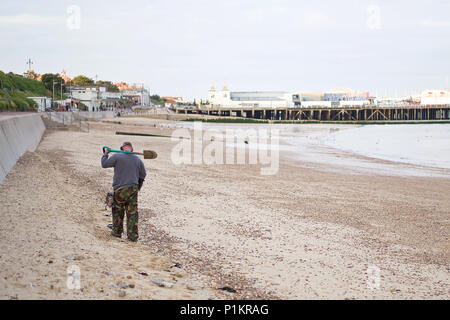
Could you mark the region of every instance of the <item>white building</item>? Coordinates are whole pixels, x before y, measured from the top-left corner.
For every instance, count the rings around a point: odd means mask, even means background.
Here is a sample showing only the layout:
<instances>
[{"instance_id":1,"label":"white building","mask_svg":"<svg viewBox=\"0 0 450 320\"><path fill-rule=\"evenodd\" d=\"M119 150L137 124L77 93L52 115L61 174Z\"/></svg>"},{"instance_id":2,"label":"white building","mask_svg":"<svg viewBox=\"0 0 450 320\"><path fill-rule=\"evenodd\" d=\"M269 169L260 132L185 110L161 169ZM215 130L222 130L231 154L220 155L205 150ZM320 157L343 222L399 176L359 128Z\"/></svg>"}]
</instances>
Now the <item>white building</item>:
<instances>
[{"instance_id":1,"label":"white building","mask_svg":"<svg viewBox=\"0 0 450 320\"><path fill-rule=\"evenodd\" d=\"M351 100L345 101L341 101L334 103L331 101L324 101L318 100L316 101L301 101L299 105L300 105L301 108L321 108L342 107L360 107L365 106L370 104L370 100L357 100L353 101Z\"/></svg>"},{"instance_id":2,"label":"white building","mask_svg":"<svg viewBox=\"0 0 450 320\"><path fill-rule=\"evenodd\" d=\"M330 108L331 106L331 101L321 101L317 100L319 101L301 101L301 104L300 104L302 108L320 107L322 108L325 107Z\"/></svg>"},{"instance_id":3,"label":"white building","mask_svg":"<svg viewBox=\"0 0 450 320\"><path fill-rule=\"evenodd\" d=\"M120 92L116 92L102 91L104 92L100 92L100 95L102 100L111 99L115 99L119 100L121 98L121 94Z\"/></svg>"},{"instance_id":4,"label":"white building","mask_svg":"<svg viewBox=\"0 0 450 320\"><path fill-rule=\"evenodd\" d=\"M340 108L341 107L360 107L365 106L370 104L370 101L368 100L345 100L343 101L339 101Z\"/></svg>"},{"instance_id":5,"label":"white building","mask_svg":"<svg viewBox=\"0 0 450 320\"><path fill-rule=\"evenodd\" d=\"M78 100L84 104L88 107L88 111L94 111L103 106L111 106L122 98L121 92L113 92L107 91L107 88L103 86L89 85L85 86L76 86L68 88L68 97Z\"/></svg>"},{"instance_id":6,"label":"white building","mask_svg":"<svg viewBox=\"0 0 450 320\"><path fill-rule=\"evenodd\" d=\"M450 103L450 90L426 90L421 92L421 104L424 105L449 105Z\"/></svg>"},{"instance_id":7,"label":"white building","mask_svg":"<svg viewBox=\"0 0 450 320\"><path fill-rule=\"evenodd\" d=\"M150 104L151 99L150 98L150 92L148 90L144 89L142 93L141 91L141 104L144 106L149 106Z\"/></svg>"},{"instance_id":8,"label":"white building","mask_svg":"<svg viewBox=\"0 0 450 320\"><path fill-rule=\"evenodd\" d=\"M52 100L52 98L46 97L27 97L35 101L38 105L38 112L45 112L46 110L51 108Z\"/></svg>"},{"instance_id":9,"label":"white building","mask_svg":"<svg viewBox=\"0 0 450 320\"><path fill-rule=\"evenodd\" d=\"M146 89L136 88L138 89L130 89L122 90L121 94L123 98L124 97L127 98L133 101L135 104L143 106L149 106L150 104L150 94L148 90Z\"/></svg>"},{"instance_id":10,"label":"white building","mask_svg":"<svg viewBox=\"0 0 450 320\"><path fill-rule=\"evenodd\" d=\"M234 108L286 108L293 107L292 94L285 92L271 91L273 92L234 92L229 90L226 86L221 90L216 90L213 85L208 92L208 99L211 107Z\"/></svg>"},{"instance_id":11,"label":"white building","mask_svg":"<svg viewBox=\"0 0 450 320\"><path fill-rule=\"evenodd\" d=\"M400 106L405 104L405 100L407 100L407 98L403 97L397 98L399 97L378 97L376 98L375 98L374 102L377 107L391 107Z\"/></svg>"},{"instance_id":12,"label":"white building","mask_svg":"<svg viewBox=\"0 0 450 320\"><path fill-rule=\"evenodd\" d=\"M94 111L101 106L101 99L102 101L101 93L106 91L106 87L100 87L92 85L93 86L84 86L68 87L68 95L72 98L78 100L82 103L88 107L88 111Z\"/></svg>"}]
</instances>

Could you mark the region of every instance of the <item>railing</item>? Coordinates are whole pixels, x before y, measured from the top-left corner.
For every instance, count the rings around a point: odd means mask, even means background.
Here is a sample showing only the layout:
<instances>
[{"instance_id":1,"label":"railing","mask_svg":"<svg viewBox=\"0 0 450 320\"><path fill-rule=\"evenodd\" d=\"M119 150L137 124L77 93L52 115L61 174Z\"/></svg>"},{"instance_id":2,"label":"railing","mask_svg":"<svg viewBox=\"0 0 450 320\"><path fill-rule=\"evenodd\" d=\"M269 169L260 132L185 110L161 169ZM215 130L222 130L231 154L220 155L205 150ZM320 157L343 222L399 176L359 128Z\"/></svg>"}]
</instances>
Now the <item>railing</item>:
<instances>
[{"instance_id":1,"label":"railing","mask_svg":"<svg viewBox=\"0 0 450 320\"><path fill-rule=\"evenodd\" d=\"M89 132L90 126L87 118L77 113L71 112L46 112L41 114L45 117L51 121L46 121L46 126L48 129L61 130L65 130L69 125L79 127L80 131Z\"/></svg>"}]
</instances>

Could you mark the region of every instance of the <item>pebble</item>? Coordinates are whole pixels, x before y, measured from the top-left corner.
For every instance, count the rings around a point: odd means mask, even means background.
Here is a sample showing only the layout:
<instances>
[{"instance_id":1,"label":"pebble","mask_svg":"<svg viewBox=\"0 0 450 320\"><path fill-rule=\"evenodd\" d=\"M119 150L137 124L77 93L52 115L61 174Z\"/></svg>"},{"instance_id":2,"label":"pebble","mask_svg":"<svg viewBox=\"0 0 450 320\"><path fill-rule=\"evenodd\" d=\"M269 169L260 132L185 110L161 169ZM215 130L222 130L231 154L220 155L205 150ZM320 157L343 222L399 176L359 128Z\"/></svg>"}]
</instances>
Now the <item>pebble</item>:
<instances>
[{"instance_id":1,"label":"pebble","mask_svg":"<svg viewBox=\"0 0 450 320\"><path fill-rule=\"evenodd\" d=\"M196 287L190 284L187 284L186 287L188 290L197 290Z\"/></svg>"},{"instance_id":2,"label":"pebble","mask_svg":"<svg viewBox=\"0 0 450 320\"><path fill-rule=\"evenodd\" d=\"M126 296L126 292L123 290L122 289L119 293L119 297L125 297Z\"/></svg>"},{"instance_id":3,"label":"pebble","mask_svg":"<svg viewBox=\"0 0 450 320\"><path fill-rule=\"evenodd\" d=\"M226 291L232 293L236 293L236 290L234 288L227 286L223 287L217 289L220 290Z\"/></svg>"},{"instance_id":4,"label":"pebble","mask_svg":"<svg viewBox=\"0 0 450 320\"><path fill-rule=\"evenodd\" d=\"M171 288L173 285L173 283L159 279L152 279L152 282L156 284L160 287L164 287Z\"/></svg>"}]
</instances>

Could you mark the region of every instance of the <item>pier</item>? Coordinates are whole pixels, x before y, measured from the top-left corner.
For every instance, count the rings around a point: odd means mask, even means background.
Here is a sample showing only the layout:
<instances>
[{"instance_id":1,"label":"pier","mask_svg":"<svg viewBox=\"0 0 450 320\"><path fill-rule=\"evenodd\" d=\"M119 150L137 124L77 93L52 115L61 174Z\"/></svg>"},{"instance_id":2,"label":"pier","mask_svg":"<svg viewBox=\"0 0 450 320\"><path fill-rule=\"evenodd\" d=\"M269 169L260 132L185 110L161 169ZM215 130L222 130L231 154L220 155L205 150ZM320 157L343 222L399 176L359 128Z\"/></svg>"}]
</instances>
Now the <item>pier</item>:
<instances>
[{"instance_id":1,"label":"pier","mask_svg":"<svg viewBox=\"0 0 450 320\"><path fill-rule=\"evenodd\" d=\"M311 108L258 108L258 107L242 109L243 108L204 108L176 108L176 114L192 114L225 117L237 117L254 119L296 121L368 121L405 121L409 120L413 121L430 120L450 120L450 105L431 106L416 105L412 106L382 107L371 106L363 107Z\"/></svg>"}]
</instances>

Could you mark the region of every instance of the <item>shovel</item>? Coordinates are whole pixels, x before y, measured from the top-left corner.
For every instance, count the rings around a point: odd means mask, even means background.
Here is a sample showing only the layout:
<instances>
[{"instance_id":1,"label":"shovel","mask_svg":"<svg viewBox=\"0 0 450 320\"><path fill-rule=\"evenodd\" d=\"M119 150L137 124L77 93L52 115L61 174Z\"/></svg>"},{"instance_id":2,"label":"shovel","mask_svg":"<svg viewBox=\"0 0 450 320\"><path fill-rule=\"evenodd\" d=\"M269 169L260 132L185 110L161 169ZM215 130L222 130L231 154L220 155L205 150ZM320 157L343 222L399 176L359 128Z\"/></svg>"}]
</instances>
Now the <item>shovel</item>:
<instances>
[{"instance_id":1,"label":"shovel","mask_svg":"<svg viewBox=\"0 0 450 320\"><path fill-rule=\"evenodd\" d=\"M104 146L102 149L104 153L105 149L109 151L110 152L122 153L129 154L143 155L144 157L144 159L153 159L157 158L157 154L155 151L149 150L144 150L143 153L126 151L122 150L114 150L108 147Z\"/></svg>"}]
</instances>

